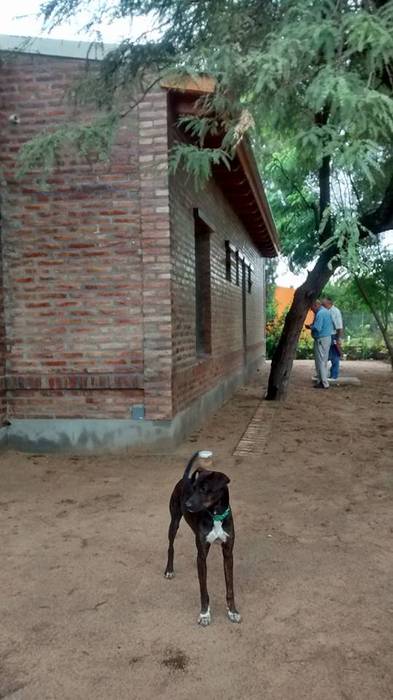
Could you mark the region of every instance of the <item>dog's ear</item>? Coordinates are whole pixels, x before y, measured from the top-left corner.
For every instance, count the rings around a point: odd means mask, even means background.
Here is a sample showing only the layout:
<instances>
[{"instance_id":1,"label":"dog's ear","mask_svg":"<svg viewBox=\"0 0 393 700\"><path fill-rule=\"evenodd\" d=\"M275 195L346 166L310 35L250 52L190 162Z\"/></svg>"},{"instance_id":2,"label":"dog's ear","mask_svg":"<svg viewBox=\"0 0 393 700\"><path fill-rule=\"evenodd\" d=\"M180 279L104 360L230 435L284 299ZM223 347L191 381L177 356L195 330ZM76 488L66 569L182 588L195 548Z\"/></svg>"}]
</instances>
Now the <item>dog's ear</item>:
<instances>
[{"instance_id":1,"label":"dog's ear","mask_svg":"<svg viewBox=\"0 0 393 700\"><path fill-rule=\"evenodd\" d=\"M206 477L213 473L212 471L207 470L202 467L198 467L195 471L192 476L192 481L196 482L201 475L202 475Z\"/></svg>"},{"instance_id":2,"label":"dog's ear","mask_svg":"<svg viewBox=\"0 0 393 700\"><path fill-rule=\"evenodd\" d=\"M218 478L217 481L217 485L221 488L225 486L230 483L230 478L226 475L223 473L220 472L216 474Z\"/></svg>"}]
</instances>

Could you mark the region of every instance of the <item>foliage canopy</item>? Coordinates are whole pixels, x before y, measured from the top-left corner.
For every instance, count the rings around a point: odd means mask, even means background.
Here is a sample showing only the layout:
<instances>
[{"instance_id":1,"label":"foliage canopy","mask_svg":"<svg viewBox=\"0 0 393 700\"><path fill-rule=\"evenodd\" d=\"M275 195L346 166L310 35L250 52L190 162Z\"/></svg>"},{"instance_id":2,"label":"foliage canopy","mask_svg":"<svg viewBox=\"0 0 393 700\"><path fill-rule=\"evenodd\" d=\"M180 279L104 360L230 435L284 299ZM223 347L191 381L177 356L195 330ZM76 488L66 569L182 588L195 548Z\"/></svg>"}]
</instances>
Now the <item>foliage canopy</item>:
<instances>
[{"instance_id":1,"label":"foliage canopy","mask_svg":"<svg viewBox=\"0 0 393 700\"><path fill-rule=\"evenodd\" d=\"M165 74L206 72L216 78L216 93L200 101L200 114L182 125L193 133L195 145L178 145L172 154L172 168L183 163L198 181L207 179L215 162L224 162L228 167L237 141L248 131L259 154L269 188L272 207L282 234L283 252L289 254L294 266L301 266L314 257L319 246L329 246L334 238L346 263L354 264L359 238L368 233L361 222L366 213L381 206L383 196L393 177L391 146L393 131L392 67L393 63L393 0L174 0L108 0L92 12L87 27L99 35L100 26L114 19L148 15L156 34L145 33L135 41L126 39L95 68L73 92L76 100L93 102L101 114L93 126L70 125L58 135L44 134L34 146L27 145L21 154L22 174L34 167L51 168L63 146L73 144L86 155L88 151L101 153L111 144L111 133L122 116L137 103L137 97ZM91 7L83 0L50 0L41 5L46 27L52 27ZM215 128L226 134L219 150L202 148L206 135ZM321 201L321 170L324 166L329 180L325 199ZM390 227L392 216L375 223L374 232Z\"/></svg>"}]
</instances>

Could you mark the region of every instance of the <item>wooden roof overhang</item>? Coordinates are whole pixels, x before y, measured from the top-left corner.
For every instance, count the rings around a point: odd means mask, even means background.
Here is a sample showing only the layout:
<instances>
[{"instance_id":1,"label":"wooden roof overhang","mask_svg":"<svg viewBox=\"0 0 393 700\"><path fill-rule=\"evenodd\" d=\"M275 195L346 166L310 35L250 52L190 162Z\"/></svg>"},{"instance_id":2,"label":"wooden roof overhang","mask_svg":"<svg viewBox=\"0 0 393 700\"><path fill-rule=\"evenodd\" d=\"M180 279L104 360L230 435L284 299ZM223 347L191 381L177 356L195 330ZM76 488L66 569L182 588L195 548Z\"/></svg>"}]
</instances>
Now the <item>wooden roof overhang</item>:
<instances>
[{"instance_id":1,"label":"wooden roof overhang","mask_svg":"<svg viewBox=\"0 0 393 700\"><path fill-rule=\"evenodd\" d=\"M262 256L271 258L277 256L279 249L278 234L266 196L253 153L247 137L243 137L237 148L229 171L224 165L214 166L214 178L226 196L235 212L241 220ZM214 91L214 81L205 75L193 79L162 81L161 86L167 90L170 96L172 113L173 117L195 114L197 110L196 103L200 96ZM206 147L212 148L220 146L222 137L218 135L214 137L210 136L205 140Z\"/></svg>"}]
</instances>

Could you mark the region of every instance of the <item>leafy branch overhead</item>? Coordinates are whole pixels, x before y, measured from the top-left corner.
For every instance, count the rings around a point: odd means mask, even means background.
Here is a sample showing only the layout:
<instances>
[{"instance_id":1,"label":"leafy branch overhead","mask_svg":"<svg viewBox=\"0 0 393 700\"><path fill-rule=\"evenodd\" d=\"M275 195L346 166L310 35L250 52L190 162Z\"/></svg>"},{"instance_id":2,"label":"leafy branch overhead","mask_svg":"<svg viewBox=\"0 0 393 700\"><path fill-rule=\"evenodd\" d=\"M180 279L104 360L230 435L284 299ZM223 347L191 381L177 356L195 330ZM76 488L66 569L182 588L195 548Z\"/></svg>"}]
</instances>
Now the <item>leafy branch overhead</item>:
<instances>
[{"instance_id":1,"label":"leafy branch overhead","mask_svg":"<svg viewBox=\"0 0 393 700\"><path fill-rule=\"evenodd\" d=\"M231 167L230 159L227 152L222 149L217 148L211 149L206 148L202 149L191 144L178 144L173 147L169 161L172 172L176 172L179 167L183 166L193 179L195 184L199 189L211 177L213 165L218 165L222 162L230 171Z\"/></svg>"},{"instance_id":2,"label":"leafy branch overhead","mask_svg":"<svg viewBox=\"0 0 393 700\"><path fill-rule=\"evenodd\" d=\"M37 169L41 171L43 176L48 175L61 161L62 154L69 152L70 148L74 148L82 158L100 160L106 158L112 144L118 121L117 115L111 113L91 124L86 125L82 124L67 125L52 132L42 134L25 144L22 149L17 174L19 178L26 176L29 171Z\"/></svg>"},{"instance_id":3,"label":"leafy branch overhead","mask_svg":"<svg viewBox=\"0 0 393 700\"><path fill-rule=\"evenodd\" d=\"M75 127L44 136L21 150L22 173L37 165L44 168L54 167L64 148L72 145L84 154L95 151L102 157L110 145L116 121L136 105L139 97L162 76L207 73L216 79L216 92L207 98L196 116L184 117L179 127L189 132L193 143L176 145L170 159L172 168L183 167L200 183L210 176L213 164L222 163L229 167L236 143L248 132L259 154L286 253L291 251L294 265L303 264L314 257L320 246L332 242L352 261L365 228L370 229L371 213L380 206L393 176L391 146L393 135L393 0L362 3L345 0L219 0L116 0L101 4L88 20L88 27L99 32L100 26L120 17L149 16L153 29L134 41L127 39L93 68L88 66L85 78L73 91L74 100L90 104L102 114L93 125ZM45 23L52 27L90 7L82 0L51 0L42 6ZM209 137L222 132L223 138L216 149L209 144ZM388 220L388 207L385 220L379 219L378 230L384 230Z\"/></svg>"}]
</instances>

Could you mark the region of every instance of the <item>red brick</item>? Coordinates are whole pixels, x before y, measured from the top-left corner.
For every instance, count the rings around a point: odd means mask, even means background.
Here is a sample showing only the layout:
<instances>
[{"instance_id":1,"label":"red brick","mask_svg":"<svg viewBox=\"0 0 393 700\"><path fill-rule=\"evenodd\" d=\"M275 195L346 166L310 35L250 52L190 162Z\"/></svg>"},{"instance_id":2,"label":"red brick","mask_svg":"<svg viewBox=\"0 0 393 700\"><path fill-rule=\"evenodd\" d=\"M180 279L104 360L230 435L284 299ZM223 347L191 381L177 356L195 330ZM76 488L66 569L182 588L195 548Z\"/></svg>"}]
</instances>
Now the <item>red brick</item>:
<instances>
[{"instance_id":1,"label":"red brick","mask_svg":"<svg viewBox=\"0 0 393 700\"><path fill-rule=\"evenodd\" d=\"M194 191L189 177L182 172L170 177L168 170L168 138L176 138L176 131L167 129L167 92L158 88L146 97L120 126L109 162L89 163L65 156L45 187L39 184L39 172L28 174L21 183L15 179L15 158L22 143L43 130L77 118L90 119L88 110L78 115L65 99L66 90L85 68L84 61L25 54L2 66L0 112L20 115L19 125L5 124L0 136L0 166L7 184L3 207L3 266L0 265L0 420L8 413L9 417L129 418L132 405L144 402L146 419L167 420L242 367L246 358L257 358L263 353L263 263L241 222L236 217L222 191L212 181L203 193ZM194 207L203 209L216 228L211 235L211 261L212 353L201 360L195 353L195 308ZM243 348L241 288L225 279L225 238L244 252L254 266L252 294L247 294L247 348Z\"/></svg>"}]
</instances>

